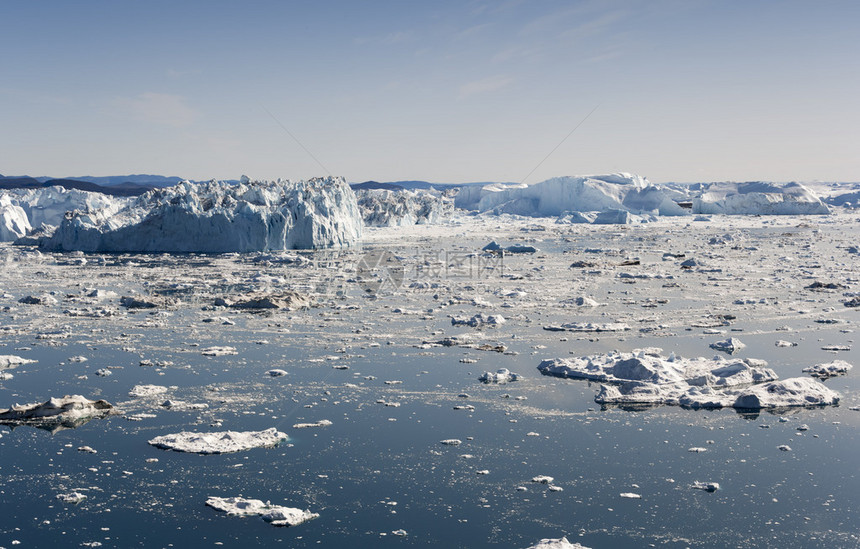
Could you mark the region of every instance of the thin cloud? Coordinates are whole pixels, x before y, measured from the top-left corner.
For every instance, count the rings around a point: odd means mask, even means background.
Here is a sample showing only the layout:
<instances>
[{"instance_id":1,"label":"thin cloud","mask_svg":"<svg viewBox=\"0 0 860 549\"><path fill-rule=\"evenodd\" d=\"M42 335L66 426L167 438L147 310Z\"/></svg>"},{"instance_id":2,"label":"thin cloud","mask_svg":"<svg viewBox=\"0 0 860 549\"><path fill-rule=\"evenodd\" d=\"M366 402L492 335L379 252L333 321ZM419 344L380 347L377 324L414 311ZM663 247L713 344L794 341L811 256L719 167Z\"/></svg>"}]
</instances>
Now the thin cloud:
<instances>
[{"instance_id":1,"label":"thin cloud","mask_svg":"<svg viewBox=\"0 0 860 549\"><path fill-rule=\"evenodd\" d=\"M497 75L469 82L463 85L459 89L459 99L465 99L476 95L480 95L494 92L503 89L513 82L512 78L501 75Z\"/></svg>"},{"instance_id":2,"label":"thin cloud","mask_svg":"<svg viewBox=\"0 0 860 549\"><path fill-rule=\"evenodd\" d=\"M133 97L118 98L114 102L114 106L127 116L137 120L157 125L168 126L177 128L190 126L199 116L196 110L187 105L184 97L176 95L151 92L146 92Z\"/></svg>"}]
</instances>

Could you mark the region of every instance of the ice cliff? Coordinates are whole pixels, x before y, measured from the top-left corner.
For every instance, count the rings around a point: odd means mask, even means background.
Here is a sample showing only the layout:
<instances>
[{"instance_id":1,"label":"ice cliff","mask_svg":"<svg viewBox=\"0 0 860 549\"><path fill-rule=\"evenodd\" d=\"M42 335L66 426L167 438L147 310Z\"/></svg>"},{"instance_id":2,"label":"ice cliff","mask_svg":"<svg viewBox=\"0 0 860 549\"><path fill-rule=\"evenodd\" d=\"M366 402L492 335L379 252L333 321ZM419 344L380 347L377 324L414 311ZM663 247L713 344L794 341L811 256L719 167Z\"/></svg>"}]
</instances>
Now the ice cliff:
<instances>
[{"instance_id":1,"label":"ice cliff","mask_svg":"<svg viewBox=\"0 0 860 549\"><path fill-rule=\"evenodd\" d=\"M745 215L793 215L830 214L830 209L810 188L798 183L779 184L763 182L746 182L744 183L715 183L703 187L701 195L693 198L692 213L711 214Z\"/></svg>"},{"instance_id":2,"label":"ice cliff","mask_svg":"<svg viewBox=\"0 0 860 549\"><path fill-rule=\"evenodd\" d=\"M661 186L652 185L645 177L623 173L619 174L559 177L531 185L511 185L493 184L480 187L463 187L455 200L455 206L463 209L538 217L559 216L567 212L599 212L619 210L636 214L685 215L689 212L678 205Z\"/></svg>"},{"instance_id":3,"label":"ice cliff","mask_svg":"<svg viewBox=\"0 0 860 549\"><path fill-rule=\"evenodd\" d=\"M450 218L453 212L454 206L453 200L443 193L423 191L370 189L356 191L357 202L366 226L388 227L421 224L433 224L443 222Z\"/></svg>"},{"instance_id":4,"label":"ice cliff","mask_svg":"<svg viewBox=\"0 0 860 549\"><path fill-rule=\"evenodd\" d=\"M14 204L8 195L0 195L0 242L11 241L25 235L31 228L29 221L25 212L20 206Z\"/></svg>"},{"instance_id":5,"label":"ice cliff","mask_svg":"<svg viewBox=\"0 0 860 549\"><path fill-rule=\"evenodd\" d=\"M305 181L251 181L244 176L238 185L215 181L200 183L183 182L173 187L149 191L115 213L106 208L87 213L78 211L67 214L52 236L41 241L40 248L53 251L116 252L189 252L210 253L346 247L356 244L361 236L362 221L354 194L343 178L316 178Z\"/></svg>"}]
</instances>

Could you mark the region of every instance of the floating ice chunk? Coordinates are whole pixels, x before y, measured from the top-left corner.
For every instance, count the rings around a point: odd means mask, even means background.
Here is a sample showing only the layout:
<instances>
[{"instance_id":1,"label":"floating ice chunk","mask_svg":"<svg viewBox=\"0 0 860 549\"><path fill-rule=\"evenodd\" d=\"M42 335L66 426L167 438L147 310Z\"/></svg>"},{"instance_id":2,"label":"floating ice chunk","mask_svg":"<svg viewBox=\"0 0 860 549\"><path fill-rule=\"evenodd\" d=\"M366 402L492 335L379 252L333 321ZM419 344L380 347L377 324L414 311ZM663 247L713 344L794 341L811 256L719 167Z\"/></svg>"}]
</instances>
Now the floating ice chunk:
<instances>
[{"instance_id":1,"label":"floating ice chunk","mask_svg":"<svg viewBox=\"0 0 860 549\"><path fill-rule=\"evenodd\" d=\"M718 341L713 343L709 345L712 349L732 354L746 347L741 341L732 337L725 340Z\"/></svg>"},{"instance_id":2,"label":"floating ice chunk","mask_svg":"<svg viewBox=\"0 0 860 549\"><path fill-rule=\"evenodd\" d=\"M201 353L204 356L219 356L236 355L238 354L237 350L233 347L227 346L213 346L202 350Z\"/></svg>"},{"instance_id":3,"label":"floating ice chunk","mask_svg":"<svg viewBox=\"0 0 860 549\"><path fill-rule=\"evenodd\" d=\"M779 340L775 342L775 346L778 347L784 348L797 346L797 343L783 340Z\"/></svg>"},{"instance_id":4,"label":"floating ice chunk","mask_svg":"<svg viewBox=\"0 0 860 549\"><path fill-rule=\"evenodd\" d=\"M641 499L642 497L640 494L629 492L625 493L620 493L619 496L623 498L630 499Z\"/></svg>"},{"instance_id":5,"label":"floating ice chunk","mask_svg":"<svg viewBox=\"0 0 860 549\"><path fill-rule=\"evenodd\" d=\"M486 383L492 383L505 384L509 382L517 381L521 379L521 375L511 372L505 368L500 368L495 373L489 372L485 372L479 377L479 381Z\"/></svg>"},{"instance_id":6,"label":"floating ice chunk","mask_svg":"<svg viewBox=\"0 0 860 549\"><path fill-rule=\"evenodd\" d=\"M52 398L41 404L18 405L6 410L0 410L0 424L11 425L30 425L51 430L76 427L92 419L104 417L116 413L112 405L104 400L92 401L80 395L68 395L61 398Z\"/></svg>"},{"instance_id":7,"label":"floating ice chunk","mask_svg":"<svg viewBox=\"0 0 860 549\"><path fill-rule=\"evenodd\" d=\"M544 484L549 484L553 482L554 478L550 476L543 475L539 475L532 478L531 482L535 483Z\"/></svg>"},{"instance_id":8,"label":"floating ice chunk","mask_svg":"<svg viewBox=\"0 0 860 549\"><path fill-rule=\"evenodd\" d=\"M48 294L44 294L40 296L36 296L28 295L19 299L18 302L22 304L35 305L56 305L58 302L58 300L52 296Z\"/></svg>"},{"instance_id":9,"label":"floating ice chunk","mask_svg":"<svg viewBox=\"0 0 860 549\"><path fill-rule=\"evenodd\" d=\"M206 454L216 454L237 452L259 447L273 447L288 438L286 434L278 431L274 427L263 431L251 431L243 432L231 431L206 433L184 432L159 436L147 441L151 445L159 448L183 452Z\"/></svg>"},{"instance_id":10,"label":"floating ice chunk","mask_svg":"<svg viewBox=\"0 0 860 549\"><path fill-rule=\"evenodd\" d=\"M492 327L496 327L506 322L506 319L501 315L484 315L482 312L469 318L463 317L452 317L451 322L453 326L463 325L473 327L483 327L487 326Z\"/></svg>"},{"instance_id":11,"label":"floating ice chunk","mask_svg":"<svg viewBox=\"0 0 860 549\"><path fill-rule=\"evenodd\" d=\"M308 428L329 426L332 425L332 421L325 419L316 422L300 423L294 424L293 428L297 429Z\"/></svg>"},{"instance_id":12,"label":"floating ice chunk","mask_svg":"<svg viewBox=\"0 0 860 549\"><path fill-rule=\"evenodd\" d=\"M688 448L688 452L695 453L700 453L705 452L708 450L706 448L702 447L690 447L692 448Z\"/></svg>"},{"instance_id":13,"label":"floating ice chunk","mask_svg":"<svg viewBox=\"0 0 860 549\"><path fill-rule=\"evenodd\" d=\"M320 514L295 508L271 505L270 503L259 500L236 497L225 498L217 497L208 497L206 505L232 516L261 516L263 520L277 526L295 526L319 517Z\"/></svg>"},{"instance_id":14,"label":"floating ice chunk","mask_svg":"<svg viewBox=\"0 0 860 549\"><path fill-rule=\"evenodd\" d=\"M60 500L64 503L71 504L78 504L88 497L80 492L70 492L72 493L57 494L55 498Z\"/></svg>"},{"instance_id":15,"label":"floating ice chunk","mask_svg":"<svg viewBox=\"0 0 860 549\"><path fill-rule=\"evenodd\" d=\"M143 398L162 394L168 391L168 388L164 386L154 385L135 385L129 392L129 396L133 398Z\"/></svg>"},{"instance_id":16,"label":"floating ice chunk","mask_svg":"<svg viewBox=\"0 0 860 549\"><path fill-rule=\"evenodd\" d=\"M852 364L842 360L836 360L831 362L818 364L803 369L802 371L809 374L814 377L825 379L827 378L845 374L853 368Z\"/></svg>"},{"instance_id":17,"label":"floating ice chunk","mask_svg":"<svg viewBox=\"0 0 860 549\"><path fill-rule=\"evenodd\" d=\"M439 442L442 443L440 444L451 446L459 446L463 442L459 439L446 439Z\"/></svg>"},{"instance_id":18,"label":"floating ice chunk","mask_svg":"<svg viewBox=\"0 0 860 549\"><path fill-rule=\"evenodd\" d=\"M786 445L779 445L777 448L781 451L787 452L792 450L790 446Z\"/></svg>"},{"instance_id":19,"label":"floating ice chunk","mask_svg":"<svg viewBox=\"0 0 860 549\"><path fill-rule=\"evenodd\" d=\"M14 355L0 355L0 369L5 368L13 368L18 366L32 363L36 363L38 361L29 359Z\"/></svg>"},{"instance_id":20,"label":"floating ice chunk","mask_svg":"<svg viewBox=\"0 0 860 549\"><path fill-rule=\"evenodd\" d=\"M234 299L219 298L214 301L216 306L228 307L238 309L273 309L292 310L305 308L310 305L310 301L307 296L291 291L283 291L283 292L268 294L261 293L244 296Z\"/></svg>"},{"instance_id":21,"label":"floating ice chunk","mask_svg":"<svg viewBox=\"0 0 860 549\"><path fill-rule=\"evenodd\" d=\"M102 368L95 371L95 375L102 377L106 377L112 375L112 371L110 369L106 368Z\"/></svg>"},{"instance_id":22,"label":"floating ice chunk","mask_svg":"<svg viewBox=\"0 0 860 549\"><path fill-rule=\"evenodd\" d=\"M282 369L271 369L264 373L267 375L271 377L280 377L288 375L288 374L289 373Z\"/></svg>"},{"instance_id":23,"label":"floating ice chunk","mask_svg":"<svg viewBox=\"0 0 860 549\"><path fill-rule=\"evenodd\" d=\"M606 323L577 322L575 323L565 323L558 326L553 325L544 327L545 330L552 331L592 332L598 333L601 332L621 332L630 330L629 324L616 322Z\"/></svg>"},{"instance_id":24,"label":"floating ice chunk","mask_svg":"<svg viewBox=\"0 0 860 549\"><path fill-rule=\"evenodd\" d=\"M691 488L705 491L710 492L716 491L720 489L719 483L714 482L710 482L694 481L690 486Z\"/></svg>"},{"instance_id":25,"label":"floating ice chunk","mask_svg":"<svg viewBox=\"0 0 860 549\"><path fill-rule=\"evenodd\" d=\"M525 549L590 549L578 543L570 543L566 537L554 539L547 538L539 541L539 542Z\"/></svg>"},{"instance_id":26,"label":"floating ice chunk","mask_svg":"<svg viewBox=\"0 0 860 549\"><path fill-rule=\"evenodd\" d=\"M189 411L206 409L210 406L205 403L189 403L184 401L167 399L160 404L161 407L174 411Z\"/></svg>"}]
</instances>

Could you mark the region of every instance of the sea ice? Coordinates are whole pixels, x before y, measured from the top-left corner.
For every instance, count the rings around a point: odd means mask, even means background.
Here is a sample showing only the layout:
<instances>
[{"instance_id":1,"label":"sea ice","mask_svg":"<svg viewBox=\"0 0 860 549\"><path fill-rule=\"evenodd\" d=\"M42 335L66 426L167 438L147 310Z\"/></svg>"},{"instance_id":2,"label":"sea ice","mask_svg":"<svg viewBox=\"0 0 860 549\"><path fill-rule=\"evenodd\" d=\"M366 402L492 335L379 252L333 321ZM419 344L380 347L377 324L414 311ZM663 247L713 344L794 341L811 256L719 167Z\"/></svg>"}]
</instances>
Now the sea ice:
<instances>
[{"instance_id":1,"label":"sea ice","mask_svg":"<svg viewBox=\"0 0 860 549\"><path fill-rule=\"evenodd\" d=\"M268 502L252 499L247 499L240 497L231 497L227 498L217 497L208 497L206 505L232 516L261 516L263 520L277 526L295 526L319 517L319 514L296 508L272 505Z\"/></svg>"},{"instance_id":2,"label":"sea ice","mask_svg":"<svg viewBox=\"0 0 860 549\"><path fill-rule=\"evenodd\" d=\"M710 482L694 481L690 487L694 489L703 490L703 491L712 492L716 491L720 489L719 483L714 482Z\"/></svg>"},{"instance_id":3,"label":"sea ice","mask_svg":"<svg viewBox=\"0 0 860 549\"><path fill-rule=\"evenodd\" d=\"M746 347L741 341L732 337L725 340L718 341L713 343L709 345L712 349L732 354Z\"/></svg>"},{"instance_id":4,"label":"sea ice","mask_svg":"<svg viewBox=\"0 0 860 549\"><path fill-rule=\"evenodd\" d=\"M33 363L38 362L35 360L27 359L19 356L13 355L0 355L0 369L5 368L13 368L21 365Z\"/></svg>"},{"instance_id":5,"label":"sea ice","mask_svg":"<svg viewBox=\"0 0 860 549\"><path fill-rule=\"evenodd\" d=\"M184 432L159 436L147 441L151 445L159 448L183 452L206 454L216 454L237 452L259 447L273 447L288 438L286 434L278 431L274 427L263 431L251 431L243 432L231 431L206 433Z\"/></svg>"},{"instance_id":6,"label":"sea ice","mask_svg":"<svg viewBox=\"0 0 860 549\"><path fill-rule=\"evenodd\" d=\"M133 398L143 398L162 394L168 391L168 388L164 386L154 385L135 385L129 392L129 396Z\"/></svg>"}]
</instances>

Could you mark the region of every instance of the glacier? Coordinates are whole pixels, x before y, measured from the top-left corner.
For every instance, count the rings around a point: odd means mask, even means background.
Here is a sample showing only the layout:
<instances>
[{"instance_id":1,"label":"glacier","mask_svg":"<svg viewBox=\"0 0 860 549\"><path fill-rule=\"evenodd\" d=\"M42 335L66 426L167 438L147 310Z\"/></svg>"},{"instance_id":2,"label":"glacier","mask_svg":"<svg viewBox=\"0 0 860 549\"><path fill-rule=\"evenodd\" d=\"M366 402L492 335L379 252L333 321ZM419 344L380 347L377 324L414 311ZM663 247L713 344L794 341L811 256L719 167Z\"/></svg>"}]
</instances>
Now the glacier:
<instances>
[{"instance_id":1,"label":"glacier","mask_svg":"<svg viewBox=\"0 0 860 549\"><path fill-rule=\"evenodd\" d=\"M301 249L341 248L356 245L361 238L362 222L354 194L343 178L327 177L294 182L289 180L253 181L244 176L238 185L222 182L194 183L186 181L170 188L152 190L115 212L110 209L69 212L51 236L40 240L40 248L49 251L214 253Z\"/></svg>"}]
</instances>

